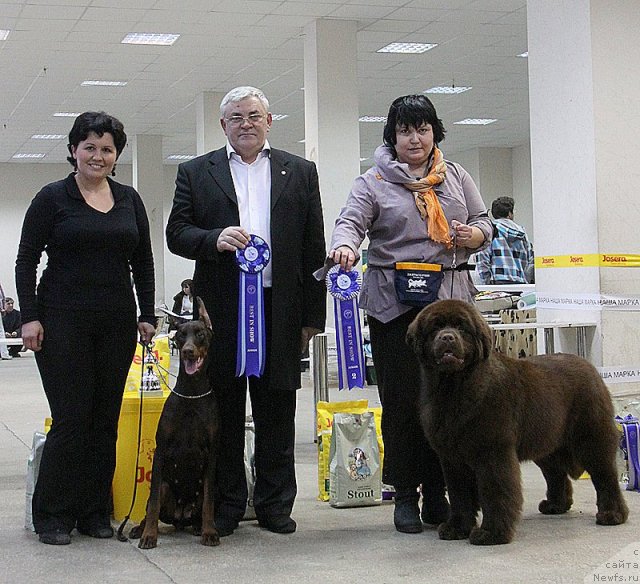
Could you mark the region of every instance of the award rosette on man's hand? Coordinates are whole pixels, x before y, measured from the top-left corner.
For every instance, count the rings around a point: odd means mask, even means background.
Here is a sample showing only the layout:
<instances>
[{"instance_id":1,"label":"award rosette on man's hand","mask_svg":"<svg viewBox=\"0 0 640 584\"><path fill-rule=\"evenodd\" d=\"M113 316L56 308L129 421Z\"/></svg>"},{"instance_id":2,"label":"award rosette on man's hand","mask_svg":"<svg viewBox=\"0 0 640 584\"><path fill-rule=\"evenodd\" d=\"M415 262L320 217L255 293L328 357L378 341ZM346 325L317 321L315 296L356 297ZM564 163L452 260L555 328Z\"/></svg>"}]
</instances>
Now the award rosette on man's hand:
<instances>
[{"instance_id":1,"label":"award rosette on man's hand","mask_svg":"<svg viewBox=\"0 0 640 584\"><path fill-rule=\"evenodd\" d=\"M244 250L236 249L236 260L240 269L240 277L238 315L238 335L236 376L246 375L260 377L264 370L266 345L264 311L264 302L262 272L270 260L270 249L264 240L258 236L252 234Z\"/></svg>"},{"instance_id":2,"label":"award rosette on man's hand","mask_svg":"<svg viewBox=\"0 0 640 584\"><path fill-rule=\"evenodd\" d=\"M349 390L355 388L363 388L365 375L362 337L360 323L358 301L358 294L361 288L359 274L357 270L344 271L339 265L335 265L326 273L326 282L329 293L334 299L334 311L336 331L336 340L338 359L339 389L342 390L345 386L345 379Z\"/></svg>"}]
</instances>

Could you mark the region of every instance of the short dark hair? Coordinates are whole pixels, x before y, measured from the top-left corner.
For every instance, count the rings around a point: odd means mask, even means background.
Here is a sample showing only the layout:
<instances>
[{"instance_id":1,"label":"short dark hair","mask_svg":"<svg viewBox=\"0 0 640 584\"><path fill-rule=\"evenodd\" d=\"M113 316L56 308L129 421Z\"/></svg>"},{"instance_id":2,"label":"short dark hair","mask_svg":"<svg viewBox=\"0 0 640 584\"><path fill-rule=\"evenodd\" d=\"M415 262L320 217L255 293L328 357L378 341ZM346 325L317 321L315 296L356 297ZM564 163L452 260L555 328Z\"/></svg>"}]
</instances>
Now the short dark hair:
<instances>
[{"instance_id":1,"label":"short dark hair","mask_svg":"<svg viewBox=\"0 0 640 584\"><path fill-rule=\"evenodd\" d=\"M495 219L508 217L509 213L513 213L514 207L514 198L507 196L499 197L492 202L491 213Z\"/></svg>"},{"instance_id":2,"label":"short dark hair","mask_svg":"<svg viewBox=\"0 0 640 584\"><path fill-rule=\"evenodd\" d=\"M72 147L77 148L78 144L88 138L89 133L93 132L101 137L106 133L112 134L116 151L116 161L123 150L127 142L127 137L122 123L116 118L102 111L98 112L94 112L88 111L81 114L77 117L69 134L69 138L68 149L71 155L67 159L74 168L77 169L77 162L73 156Z\"/></svg>"},{"instance_id":3,"label":"short dark hair","mask_svg":"<svg viewBox=\"0 0 640 584\"><path fill-rule=\"evenodd\" d=\"M432 126L434 137L434 141L436 145L444 140L446 131L442 122L437 116L436 110L432 102L424 94L413 94L396 98L391 105L388 114L386 123L383 132L383 140L385 145L391 148L395 151L395 146L397 142L396 135L397 128L408 127L418 128L422 125L426 123Z\"/></svg>"}]
</instances>

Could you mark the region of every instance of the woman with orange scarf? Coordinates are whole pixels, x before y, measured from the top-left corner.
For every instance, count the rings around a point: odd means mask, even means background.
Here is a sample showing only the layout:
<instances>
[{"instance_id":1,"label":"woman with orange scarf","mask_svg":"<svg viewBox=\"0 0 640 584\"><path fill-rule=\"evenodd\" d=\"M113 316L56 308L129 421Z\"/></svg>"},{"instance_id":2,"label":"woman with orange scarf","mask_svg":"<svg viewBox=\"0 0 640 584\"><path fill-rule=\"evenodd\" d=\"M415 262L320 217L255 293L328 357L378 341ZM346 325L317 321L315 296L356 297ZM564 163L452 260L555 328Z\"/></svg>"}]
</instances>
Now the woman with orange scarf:
<instances>
[{"instance_id":1,"label":"woman with orange scarf","mask_svg":"<svg viewBox=\"0 0 640 584\"><path fill-rule=\"evenodd\" d=\"M446 519L449 507L439 461L421 430L417 406L420 382L419 366L415 356L404 340L408 326L420 310L421 301L403 294L398 283L402 281L399 263L438 271L430 283L432 298L455 298L472 302L476 291L466 264L468 258L491 241L492 229L485 205L471 176L458 164L445 159L437 145L444 139L445 130L431 101L425 95L408 95L396 99L391 105L383 134L384 144L375 150L375 165L357 178L335 225L328 257L347 271L359 260L358 250L365 236L369 236L368 259L359 305L367 312L382 411L382 431L385 448L383 482L393 485L396 491L394 523L397 530L406 533L420 533L424 524L438 524ZM410 296L418 289L427 287L412 275L403 279ZM418 506L422 493L422 509Z\"/></svg>"}]
</instances>

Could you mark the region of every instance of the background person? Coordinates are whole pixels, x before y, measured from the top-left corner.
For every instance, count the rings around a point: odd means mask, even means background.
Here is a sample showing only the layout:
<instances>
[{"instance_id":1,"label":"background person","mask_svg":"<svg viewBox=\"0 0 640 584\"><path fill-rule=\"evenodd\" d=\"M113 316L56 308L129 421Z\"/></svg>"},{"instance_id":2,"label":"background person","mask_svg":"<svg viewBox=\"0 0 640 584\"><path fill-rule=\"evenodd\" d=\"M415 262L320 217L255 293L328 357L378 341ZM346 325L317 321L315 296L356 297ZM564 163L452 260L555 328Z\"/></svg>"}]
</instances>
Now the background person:
<instances>
[{"instance_id":1,"label":"background person","mask_svg":"<svg viewBox=\"0 0 640 584\"><path fill-rule=\"evenodd\" d=\"M177 315L188 317L190 319L193 315L193 305L194 301L192 292L193 284L192 279L186 279L181 282L181 291L173 297L174 302L171 313L172 312ZM169 319L169 331L175 330L179 324L185 320L170 316Z\"/></svg>"},{"instance_id":2,"label":"background person","mask_svg":"<svg viewBox=\"0 0 640 584\"><path fill-rule=\"evenodd\" d=\"M11 360L12 358L9 353L7 344L1 340L5 338L5 333L1 316L0 318L0 358L3 360ZM3 317L5 308L5 299L4 292L0 283L0 315Z\"/></svg>"},{"instance_id":3,"label":"background person","mask_svg":"<svg viewBox=\"0 0 640 584\"><path fill-rule=\"evenodd\" d=\"M325 286L313 277L312 272L321 267L326 253L320 193L316 164L270 146L267 137L272 121L269 104L262 91L252 87L239 87L230 91L220 103L221 125L227 137L227 146L178 166L174 203L166 230L168 246L173 253L195 261L194 294L202 298L211 317L214 332L210 379L220 405L221 443L217 467L218 495L216 502L216 525L221 536L232 534L245 511L247 496L244 461L246 387L248 383L255 429L255 454L256 476L254 506L259 525L277 533L290 533L296 530L296 522L290 517L297 491L294 462L296 391L301 385L300 357L312 336L324 329L326 308ZM259 235L271 248L271 260L263 272L266 328L266 364L263 376L236 377L237 327L239 276L235 255L236 249L244 249L250 234Z\"/></svg>"},{"instance_id":4,"label":"background person","mask_svg":"<svg viewBox=\"0 0 640 584\"><path fill-rule=\"evenodd\" d=\"M10 297L5 297L5 310L2 316L2 322L6 338L18 338L21 333L21 314L19 310L14 309L14 299ZM21 345L9 345L8 350L10 357L20 357Z\"/></svg>"},{"instance_id":5,"label":"background person","mask_svg":"<svg viewBox=\"0 0 640 584\"><path fill-rule=\"evenodd\" d=\"M394 286L394 262L425 262L441 264L446 270L437 298L457 298L471 302L476 291L465 265L467 258L490 240L492 227L479 192L471 177L459 164L444 159L438 145L444 138L445 130L431 101L423 95L409 95L398 98L391 104L383 134L384 144L375 150L373 167L355 180L346 203L335 224L329 257L348 271L359 258L357 251L365 236L369 236L368 259L359 305L366 311L370 329L373 358L382 408L382 431L385 447L383 482L396 486L394 521L396 530L407 533L422 532L422 523L435 524L445 521L448 511L444 481L438 457L427 442L420 424L417 406L420 384L420 368L416 357L405 341L407 328L421 309L399 303ZM423 498L422 511L418 507L420 484ZM450 270L452 265L461 266L460 270Z\"/></svg>"},{"instance_id":6,"label":"background person","mask_svg":"<svg viewBox=\"0 0 640 584\"><path fill-rule=\"evenodd\" d=\"M134 354L137 332L145 343L154 335L154 269L148 220L142 200L135 190L109 178L126 143L126 135L121 121L103 112L86 112L77 117L69 134L69 161L76 170L65 179L46 185L32 201L24 220L16 265L16 282L23 320L22 333L25 347L34 351L53 421L44 448L33 498L33 522L41 542L49 544L68 544L74 526L81 533L100 538L112 537L113 531L110 522L110 490L115 466L117 428L125 380ZM47 264L36 290L36 271L42 252L47 249ZM141 314L137 323L132 274Z\"/></svg>"},{"instance_id":7,"label":"background person","mask_svg":"<svg viewBox=\"0 0 640 584\"><path fill-rule=\"evenodd\" d=\"M506 196L494 200L491 207L495 229L490 245L476 255L476 269L482 284L534 283L534 255L533 248L523 227L513 221L514 215L514 198Z\"/></svg>"},{"instance_id":8,"label":"background person","mask_svg":"<svg viewBox=\"0 0 640 584\"><path fill-rule=\"evenodd\" d=\"M174 302L172 312L179 315L193 315L193 301L192 286L193 284L191 279L186 279L181 284L181 291L173 297Z\"/></svg>"}]
</instances>

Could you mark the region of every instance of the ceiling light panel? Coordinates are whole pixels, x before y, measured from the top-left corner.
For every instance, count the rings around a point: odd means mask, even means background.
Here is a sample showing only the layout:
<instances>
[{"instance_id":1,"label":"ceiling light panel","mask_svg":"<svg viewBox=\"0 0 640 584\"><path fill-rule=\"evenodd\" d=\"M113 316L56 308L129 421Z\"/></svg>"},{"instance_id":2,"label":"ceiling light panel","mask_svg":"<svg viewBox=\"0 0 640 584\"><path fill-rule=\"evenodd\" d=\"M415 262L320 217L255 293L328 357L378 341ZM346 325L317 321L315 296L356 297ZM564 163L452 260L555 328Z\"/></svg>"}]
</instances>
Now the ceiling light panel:
<instances>
[{"instance_id":1,"label":"ceiling light panel","mask_svg":"<svg viewBox=\"0 0 640 584\"><path fill-rule=\"evenodd\" d=\"M165 46L172 46L180 36L179 34L161 33L128 33L121 41L122 44L150 45Z\"/></svg>"},{"instance_id":2,"label":"ceiling light panel","mask_svg":"<svg viewBox=\"0 0 640 584\"><path fill-rule=\"evenodd\" d=\"M75 117L79 116L81 112L57 112L52 115L55 117Z\"/></svg>"},{"instance_id":3,"label":"ceiling light panel","mask_svg":"<svg viewBox=\"0 0 640 584\"><path fill-rule=\"evenodd\" d=\"M43 153L15 153L12 158L17 159L37 159L44 158L46 155Z\"/></svg>"},{"instance_id":4,"label":"ceiling light panel","mask_svg":"<svg viewBox=\"0 0 640 584\"><path fill-rule=\"evenodd\" d=\"M418 54L423 53L437 46L437 44L408 42L393 42L377 50L378 53L387 53L410 54Z\"/></svg>"},{"instance_id":5,"label":"ceiling light panel","mask_svg":"<svg viewBox=\"0 0 640 584\"><path fill-rule=\"evenodd\" d=\"M375 123L386 122L386 117L384 116L361 116L359 119L360 122L371 123Z\"/></svg>"},{"instance_id":6,"label":"ceiling light panel","mask_svg":"<svg viewBox=\"0 0 640 584\"><path fill-rule=\"evenodd\" d=\"M459 94L468 91L473 88L469 86L437 86L426 90L422 93L429 94Z\"/></svg>"},{"instance_id":7,"label":"ceiling light panel","mask_svg":"<svg viewBox=\"0 0 640 584\"><path fill-rule=\"evenodd\" d=\"M10 31L11 30L1 29L0 30L0 41L6 40L8 38Z\"/></svg>"},{"instance_id":8,"label":"ceiling light panel","mask_svg":"<svg viewBox=\"0 0 640 584\"><path fill-rule=\"evenodd\" d=\"M467 118L453 123L459 125L487 125L493 123L497 121L497 119L479 118Z\"/></svg>"},{"instance_id":9,"label":"ceiling light panel","mask_svg":"<svg viewBox=\"0 0 640 584\"><path fill-rule=\"evenodd\" d=\"M290 116L287 115L289 114L272 114L272 120L277 121L282 120Z\"/></svg>"},{"instance_id":10,"label":"ceiling light panel","mask_svg":"<svg viewBox=\"0 0 640 584\"><path fill-rule=\"evenodd\" d=\"M107 86L111 87L124 86L128 85L126 81L117 81L95 80L86 80L81 83L82 86Z\"/></svg>"},{"instance_id":11,"label":"ceiling light panel","mask_svg":"<svg viewBox=\"0 0 640 584\"><path fill-rule=\"evenodd\" d=\"M66 134L35 134L31 136L32 139L45 140L60 140L66 138Z\"/></svg>"}]
</instances>

